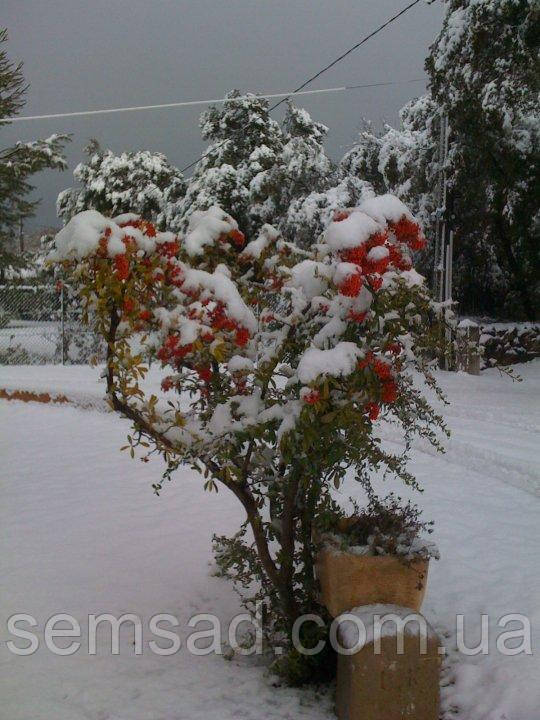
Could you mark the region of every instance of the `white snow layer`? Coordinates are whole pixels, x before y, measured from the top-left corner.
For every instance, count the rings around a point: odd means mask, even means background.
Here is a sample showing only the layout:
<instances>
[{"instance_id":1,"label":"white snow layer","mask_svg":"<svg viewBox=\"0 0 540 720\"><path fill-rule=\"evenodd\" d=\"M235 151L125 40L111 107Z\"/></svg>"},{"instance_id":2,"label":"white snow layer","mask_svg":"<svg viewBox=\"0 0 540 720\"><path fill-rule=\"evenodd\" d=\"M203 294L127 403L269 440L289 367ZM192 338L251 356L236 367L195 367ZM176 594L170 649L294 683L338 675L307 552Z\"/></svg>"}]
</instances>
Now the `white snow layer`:
<instances>
[{"instance_id":1,"label":"white snow layer","mask_svg":"<svg viewBox=\"0 0 540 720\"><path fill-rule=\"evenodd\" d=\"M315 696L308 691L271 687L255 658L236 658L229 662L212 654L198 658L186 652L187 618L199 612L215 613L224 624L241 609L229 582L210 575L211 534L234 533L244 516L232 493L203 493L201 478L189 469L179 471L158 499L149 488L161 475L161 462L140 463L119 452L130 424L108 413L0 400L2 471L0 522L2 528L0 649L2 706L0 716L10 720L257 720L334 719L331 696ZM537 570L540 553L540 473L538 453L540 426L540 360L515 368L525 381L516 384L492 369L475 378L461 373L437 373L452 405L440 408L454 433L443 456L421 442L414 446L410 468L426 491L420 496L389 480L375 484L380 494L393 490L420 503L426 519L433 519L441 560L431 564L423 613L441 637L446 649L442 677L442 719L447 720L538 720L540 703L540 578ZM121 634L120 655L110 654L110 630L98 632L98 654L88 656L84 632L80 651L69 657L56 656L43 647L43 628L49 616L62 611L75 616L84 628L89 613L137 613L145 623L157 612L176 614L182 647L175 655L160 658L145 645L143 655L134 656L132 630L127 624ZM104 396L98 368L49 366L0 368L0 387L77 392L98 398ZM508 613L524 613L531 622L533 655L504 656L495 644L503 630L497 622ZM25 611L37 619L40 648L29 657L18 657L7 650L7 617ZM463 612L469 648L479 643L482 612L489 615L489 654L467 655L456 650L456 616ZM401 452L400 434L390 425L380 423L383 446ZM365 502L358 485L350 475L340 491L342 499L350 495Z\"/></svg>"},{"instance_id":2,"label":"white snow layer","mask_svg":"<svg viewBox=\"0 0 540 720\"><path fill-rule=\"evenodd\" d=\"M334 377L347 376L353 371L359 358L363 356L363 353L355 343L349 342L338 342L335 347L327 350L322 350L315 348L310 348L304 352L299 362L297 371L298 377L301 383L306 384L312 382L322 375L330 375Z\"/></svg>"},{"instance_id":3,"label":"white snow layer","mask_svg":"<svg viewBox=\"0 0 540 720\"><path fill-rule=\"evenodd\" d=\"M414 217L403 202L399 200L396 196L390 194L386 194L367 199L360 206L358 209L370 216L380 223L385 225L385 221L396 223L404 216L409 220L413 221Z\"/></svg>"},{"instance_id":4,"label":"white snow layer","mask_svg":"<svg viewBox=\"0 0 540 720\"><path fill-rule=\"evenodd\" d=\"M358 209L353 209L345 220L331 222L324 234L324 240L332 250L337 251L348 249L359 246L368 240L371 235L381 232L384 228L384 225L376 221L366 213Z\"/></svg>"},{"instance_id":5,"label":"white snow layer","mask_svg":"<svg viewBox=\"0 0 540 720\"><path fill-rule=\"evenodd\" d=\"M74 216L56 236L54 249L50 254L50 258L56 260L75 258L83 258L96 252L99 246L99 240L108 227L111 231L108 246L110 255L125 253L125 247L121 240L125 234L118 224L107 218L95 210L86 210Z\"/></svg>"},{"instance_id":6,"label":"white snow layer","mask_svg":"<svg viewBox=\"0 0 540 720\"><path fill-rule=\"evenodd\" d=\"M384 620L385 616L391 616L405 622L402 627L405 634L420 635L422 630L419 623L410 619L415 612L409 608L387 604L376 604L353 608L349 612L342 614L338 630L338 637L341 646L349 650L358 647L358 649L372 642L377 636L380 638L398 636L399 630L397 623L392 621L391 617ZM426 639L436 637L435 631L428 625ZM359 627L365 629L365 634L359 632Z\"/></svg>"},{"instance_id":7,"label":"white snow layer","mask_svg":"<svg viewBox=\"0 0 540 720\"><path fill-rule=\"evenodd\" d=\"M184 245L189 255L194 256L202 254L205 246L214 244L220 236L238 228L236 221L218 206L213 206L205 211L194 211L190 218L188 230L184 241Z\"/></svg>"}]
</instances>

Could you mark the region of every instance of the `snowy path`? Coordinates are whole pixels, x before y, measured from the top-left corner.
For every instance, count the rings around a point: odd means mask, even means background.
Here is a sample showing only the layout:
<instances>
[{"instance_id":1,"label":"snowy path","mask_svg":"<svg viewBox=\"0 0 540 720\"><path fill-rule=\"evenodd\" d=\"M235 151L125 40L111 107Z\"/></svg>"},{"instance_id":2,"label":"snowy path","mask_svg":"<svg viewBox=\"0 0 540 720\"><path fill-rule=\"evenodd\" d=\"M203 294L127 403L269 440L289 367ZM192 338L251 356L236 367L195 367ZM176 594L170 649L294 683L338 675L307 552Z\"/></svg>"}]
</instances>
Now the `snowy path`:
<instances>
[{"instance_id":1,"label":"snowy path","mask_svg":"<svg viewBox=\"0 0 540 720\"><path fill-rule=\"evenodd\" d=\"M111 415L87 410L0 401L1 451L0 519L1 533L0 719L7 720L211 720L285 718L332 718L331 697L315 698L311 693L271 687L251 658L228 662L217 656L195 657L186 651L187 619L197 612L215 613L225 622L239 610L238 600L227 582L210 576L210 539L213 532L231 532L242 516L233 496L203 494L200 478L186 470L156 499L149 488L160 472L157 461L144 465L118 452L128 426ZM490 370L479 378L443 373L440 378L453 404L444 412L454 432L446 456L435 456L425 447L416 448L411 465L426 493L420 498L427 519L434 519L442 560L432 566L424 612L439 631L445 632L448 651L443 690L445 718L459 720L540 720L540 564L540 465L538 455L540 428L540 362L517 368L526 380L518 385ZM145 620L157 613L173 613L180 621L181 650L168 658L146 651L134 657L131 632L122 633L120 656L112 656L104 651L89 657L85 644L71 657L58 657L41 645L34 655L19 658L7 650L6 618L16 612L34 615L42 641L44 623L53 613L66 612L80 620L84 639L87 614L133 612ZM97 371L84 368L0 368L0 387L73 391L98 396ZM497 619L510 612L527 614L532 624L534 655L505 656L496 651ZM489 655L463 656L453 649L457 613L464 613L470 647L479 641L480 613L488 613L492 640ZM349 481L342 495L358 494L353 481ZM393 443L397 439L385 428L384 439ZM106 635L98 635L107 648Z\"/></svg>"}]
</instances>

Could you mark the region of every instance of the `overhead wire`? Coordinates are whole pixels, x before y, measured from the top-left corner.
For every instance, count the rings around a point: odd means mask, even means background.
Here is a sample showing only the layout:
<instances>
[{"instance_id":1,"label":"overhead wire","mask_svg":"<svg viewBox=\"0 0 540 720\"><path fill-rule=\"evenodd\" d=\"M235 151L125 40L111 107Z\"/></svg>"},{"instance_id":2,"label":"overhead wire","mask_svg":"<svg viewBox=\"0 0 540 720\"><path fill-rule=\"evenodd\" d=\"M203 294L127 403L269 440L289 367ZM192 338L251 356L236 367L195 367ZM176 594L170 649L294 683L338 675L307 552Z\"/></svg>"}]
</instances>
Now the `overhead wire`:
<instances>
[{"instance_id":1,"label":"overhead wire","mask_svg":"<svg viewBox=\"0 0 540 720\"><path fill-rule=\"evenodd\" d=\"M292 91L291 93L269 108L268 112L272 112L294 94L299 93L309 84L340 62L349 55L410 10L422 0L414 0L382 24L366 35L358 42L324 67ZM181 169L182 174L183 173L195 166L209 154L207 152ZM214 146L214 149L218 147L226 141Z\"/></svg>"},{"instance_id":2,"label":"overhead wire","mask_svg":"<svg viewBox=\"0 0 540 720\"><path fill-rule=\"evenodd\" d=\"M118 113L145 110L164 109L226 103L241 100L248 100L254 97L266 98L289 97L303 95L321 94L365 88L421 82L425 78L413 78L415 79L381 82L356 85L334 87L303 91L290 91L269 94L261 93L225 98L185 101L150 105L120 107L68 112L5 118L2 122L7 123L36 120L53 119Z\"/></svg>"}]
</instances>

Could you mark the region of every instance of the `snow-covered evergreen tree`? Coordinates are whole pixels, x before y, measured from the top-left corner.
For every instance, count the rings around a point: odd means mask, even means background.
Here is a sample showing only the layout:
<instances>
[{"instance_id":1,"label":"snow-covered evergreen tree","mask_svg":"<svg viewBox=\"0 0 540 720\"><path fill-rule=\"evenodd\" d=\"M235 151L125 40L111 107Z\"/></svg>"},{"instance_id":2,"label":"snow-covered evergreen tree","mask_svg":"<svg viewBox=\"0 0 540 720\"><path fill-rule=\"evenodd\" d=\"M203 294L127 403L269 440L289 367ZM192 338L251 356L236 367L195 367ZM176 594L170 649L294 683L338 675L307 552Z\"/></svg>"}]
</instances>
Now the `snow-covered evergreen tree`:
<instances>
[{"instance_id":1,"label":"snow-covered evergreen tree","mask_svg":"<svg viewBox=\"0 0 540 720\"><path fill-rule=\"evenodd\" d=\"M277 165L273 172L274 178L272 185L274 192L273 201L278 215L281 219L280 228L287 235L291 235L290 228L287 228L287 213L292 203L312 192L326 189L334 172L332 164L325 152L323 144L329 129L322 124L314 121L305 109L296 108L289 101L283 124L284 146Z\"/></svg>"},{"instance_id":2,"label":"snow-covered evergreen tree","mask_svg":"<svg viewBox=\"0 0 540 720\"><path fill-rule=\"evenodd\" d=\"M454 294L465 311L521 315L532 319L538 311L539 288L537 283L540 218L538 198L540 194L540 108L539 97L540 75L538 62L540 7L535 0L450 0L442 30L431 49L426 65L431 80L428 95L409 104L401 112L401 127L397 130L387 127L379 137L368 130L360 135L359 142L343 160L342 167L346 172L370 181L378 192L392 192L410 204L429 232L435 219L440 117L448 115L450 132L447 171L449 181L450 217L455 234Z\"/></svg>"},{"instance_id":3,"label":"snow-covered evergreen tree","mask_svg":"<svg viewBox=\"0 0 540 720\"><path fill-rule=\"evenodd\" d=\"M225 97L234 99L222 105L211 107L201 115L200 125L203 139L211 142L190 180L185 197L175 204L169 206L167 213L167 226L175 230L185 229L193 212L203 210L218 205L234 215L243 231L253 234L267 219L273 210L265 201L271 194L272 171L283 149L283 135L278 123L269 117L267 100L253 95L246 96L234 89Z\"/></svg>"},{"instance_id":4,"label":"snow-covered evergreen tree","mask_svg":"<svg viewBox=\"0 0 540 720\"><path fill-rule=\"evenodd\" d=\"M289 104L281 126L269 116L267 101L253 95L247 97L234 90L228 96L239 100L208 109L201 117L202 136L211 143L189 183L186 195L177 203L168 207L167 226L177 230L185 230L192 212L207 209L217 204L236 217L242 229L253 237L266 222L277 228L285 238L306 247L317 240L337 209L354 205L373 194L369 185L354 177L345 177L344 173L334 166L324 151L324 143L328 130L324 125L313 120L307 111Z\"/></svg>"},{"instance_id":5,"label":"snow-covered evergreen tree","mask_svg":"<svg viewBox=\"0 0 540 720\"><path fill-rule=\"evenodd\" d=\"M79 187L70 188L60 193L57 200L58 215L66 222L79 212L89 209L95 209L107 215L115 216L130 211L161 224L168 204L177 202L185 191L185 182L179 170L170 164L163 154L146 151L128 152L116 155L109 149L103 150L95 139L84 149L89 158L74 169L74 177L80 183Z\"/></svg>"},{"instance_id":6,"label":"snow-covered evergreen tree","mask_svg":"<svg viewBox=\"0 0 540 720\"><path fill-rule=\"evenodd\" d=\"M269 199L274 208L274 216L266 219L280 229L284 237L306 248L317 240L330 221L335 210L354 205L367 196L364 192L365 184L354 179L345 179L326 154L324 144L328 131L326 126L313 120L305 109L296 108L289 102L283 125L285 143L278 164L274 170L271 186L275 194Z\"/></svg>"},{"instance_id":7,"label":"snow-covered evergreen tree","mask_svg":"<svg viewBox=\"0 0 540 720\"><path fill-rule=\"evenodd\" d=\"M506 312L521 310L530 320L538 313L540 290L538 285L540 212L539 208L540 186L540 68L539 64L540 32L540 6L537 0L450 0L441 33L432 47L427 62L432 97L437 105L448 114L451 131L450 141L449 172L463 301L486 310L494 306ZM487 285L478 288L478 277L484 277Z\"/></svg>"},{"instance_id":8,"label":"snow-covered evergreen tree","mask_svg":"<svg viewBox=\"0 0 540 720\"><path fill-rule=\"evenodd\" d=\"M415 211L425 227L430 229L435 209L433 188L438 168L437 146L433 144L432 139L438 131L438 108L429 96L423 96L408 103L400 112L400 129L395 129L386 124L382 133L376 133L368 122L361 132L357 143L345 155L340 164L340 168L345 175L360 178L370 183L377 193L392 192L415 206Z\"/></svg>"}]
</instances>

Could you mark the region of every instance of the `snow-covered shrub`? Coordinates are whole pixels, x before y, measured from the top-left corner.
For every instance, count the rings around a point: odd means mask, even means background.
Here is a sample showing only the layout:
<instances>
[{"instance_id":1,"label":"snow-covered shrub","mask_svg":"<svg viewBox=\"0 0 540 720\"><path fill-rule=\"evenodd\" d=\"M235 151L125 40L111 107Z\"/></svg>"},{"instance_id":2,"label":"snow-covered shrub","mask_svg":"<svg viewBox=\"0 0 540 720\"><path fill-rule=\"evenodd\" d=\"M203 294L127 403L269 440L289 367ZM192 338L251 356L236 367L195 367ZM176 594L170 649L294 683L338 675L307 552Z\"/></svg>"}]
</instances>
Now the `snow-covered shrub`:
<instances>
[{"instance_id":1,"label":"snow-covered shrub","mask_svg":"<svg viewBox=\"0 0 540 720\"><path fill-rule=\"evenodd\" d=\"M480 343L482 354L483 367L505 366L527 362L540 356L540 326L531 324L497 326L492 324L488 324L481 327Z\"/></svg>"},{"instance_id":2,"label":"snow-covered shrub","mask_svg":"<svg viewBox=\"0 0 540 720\"><path fill-rule=\"evenodd\" d=\"M131 214L109 219L94 211L80 213L57 235L52 258L63 265L79 288L95 328L108 344L106 375L111 406L134 423L128 446L163 455L168 464L167 479L183 464L199 470L209 491L224 486L238 498L246 513L246 521L235 538L218 539L222 571L253 591L248 601L262 597L269 605L269 636L290 635L295 619L304 612L325 612L318 605L314 572L312 530L315 522L332 505L332 491L350 470L371 495L372 474L379 470L395 474L409 485L417 486L401 451L395 454L381 446L375 429L379 417L387 417L403 429L407 448L416 434L440 448L436 431L443 424L422 395L410 371L422 372L428 385L435 386L424 357L435 341L429 320L436 310L412 264L412 253L425 245L421 229L406 207L395 196L372 197L360 207L337 212L319 243L304 251L283 240L275 229L265 224L258 236L247 241L234 219L218 207L192 213L185 236L156 231L155 226ZM160 361L168 373L162 384L164 396L145 396L139 381L145 374L142 352ZM317 676L315 655L308 675ZM162 480L153 486L160 493ZM136 334L138 351L131 341Z\"/></svg>"},{"instance_id":3,"label":"snow-covered shrub","mask_svg":"<svg viewBox=\"0 0 540 720\"><path fill-rule=\"evenodd\" d=\"M423 535L433 533L433 522L421 521L421 510L409 500L406 504L391 492L386 498L370 497L367 507L362 509L355 505L355 512L349 519L340 511L328 513L328 520L324 523L326 530L324 537L325 543L340 549L360 555L390 555L398 557L405 564L420 560L439 559L439 552L435 543L426 539Z\"/></svg>"}]
</instances>

